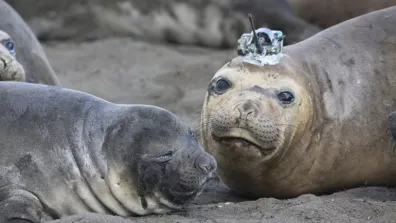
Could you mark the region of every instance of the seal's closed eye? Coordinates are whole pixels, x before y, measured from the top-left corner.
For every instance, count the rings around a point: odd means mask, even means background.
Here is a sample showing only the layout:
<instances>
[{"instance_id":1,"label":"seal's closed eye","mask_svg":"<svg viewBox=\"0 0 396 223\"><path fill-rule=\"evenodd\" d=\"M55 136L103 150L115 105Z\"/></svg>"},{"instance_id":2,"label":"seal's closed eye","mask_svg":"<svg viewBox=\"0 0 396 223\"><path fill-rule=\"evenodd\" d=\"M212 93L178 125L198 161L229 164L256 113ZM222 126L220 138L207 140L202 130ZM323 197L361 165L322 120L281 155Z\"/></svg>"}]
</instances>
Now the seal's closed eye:
<instances>
[{"instance_id":1,"label":"seal's closed eye","mask_svg":"<svg viewBox=\"0 0 396 223\"><path fill-rule=\"evenodd\" d=\"M148 162L153 162L163 164L165 164L172 160L172 159L174 152L172 151L168 151L160 155L148 155L150 156L145 155L141 158L144 160Z\"/></svg>"},{"instance_id":2,"label":"seal's closed eye","mask_svg":"<svg viewBox=\"0 0 396 223\"><path fill-rule=\"evenodd\" d=\"M173 151L167 151L167 152L161 155L155 159L156 162L161 163L165 163L169 162L172 159L173 153L174 155Z\"/></svg>"}]
</instances>

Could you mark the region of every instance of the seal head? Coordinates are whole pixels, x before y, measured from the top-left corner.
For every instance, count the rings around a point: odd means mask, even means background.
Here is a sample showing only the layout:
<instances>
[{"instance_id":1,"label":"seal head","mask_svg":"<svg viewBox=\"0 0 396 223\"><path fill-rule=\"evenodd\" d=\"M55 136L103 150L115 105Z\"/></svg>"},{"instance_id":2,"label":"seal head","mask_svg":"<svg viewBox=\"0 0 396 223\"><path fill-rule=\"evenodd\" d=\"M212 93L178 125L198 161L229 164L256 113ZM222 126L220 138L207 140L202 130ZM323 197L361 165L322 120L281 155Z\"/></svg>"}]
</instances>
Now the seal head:
<instances>
[{"instance_id":1,"label":"seal head","mask_svg":"<svg viewBox=\"0 0 396 223\"><path fill-rule=\"evenodd\" d=\"M0 31L0 77L2 81L25 81L25 71L23 67L16 59L16 55L14 47L14 43L11 37L5 32L1 30Z\"/></svg>"},{"instance_id":2,"label":"seal head","mask_svg":"<svg viewBox=\"0 0 396 223\"><path fill-rule=\"evenodd\" d=\"M129 112L130 121L117 122L114 126L109 127L110 133L105 141L105 145L108 155L110 188L120 202L132 212L144 214L151 209L158 213L165 212L169 209L179 209L193 200L200 194L208 181L214 178L217 164L214 158L204 150L191 131L178 117L163 109L150 106L142 106ZM142 210L135 210L133 206L128 199L128 196L124 196L125 191L135 191L140 198ZM132 123L140 128L127 128L126 123ZM127 189L131 185L136 185L136 188ZM164 206L158 208L158 203ZM125 179L131 179L134 183Z\"/></svg>"},{"instance_id":3,"label":"seal head","mask_svg":"<svg viewBox=\"0 0 396 223\"><path fill-rule=\"evenodd\" d=\"M277 178L289 172L278 171L273 173L269 171L276 166L288 151L291 144L300 144L305 132L311 127L313 107L309 84L303 73L298 75L295 67L291 68L291 63L283 63L275 65L265 65L265 68L248 63L237 57L222 68L216 73L209 85L203 107L201 122L201 134L204 147L214 156L219 165L218 172L220 179L237 192L243 191L244 195L262 195L267 189L272 192L277 190L273 186L279 184L278 179L273 181L267 181L262 173L270 174L278 174ZM260 188L255 184L245 184L239 182L261 182Z\"/></svg>"}]
</instances>

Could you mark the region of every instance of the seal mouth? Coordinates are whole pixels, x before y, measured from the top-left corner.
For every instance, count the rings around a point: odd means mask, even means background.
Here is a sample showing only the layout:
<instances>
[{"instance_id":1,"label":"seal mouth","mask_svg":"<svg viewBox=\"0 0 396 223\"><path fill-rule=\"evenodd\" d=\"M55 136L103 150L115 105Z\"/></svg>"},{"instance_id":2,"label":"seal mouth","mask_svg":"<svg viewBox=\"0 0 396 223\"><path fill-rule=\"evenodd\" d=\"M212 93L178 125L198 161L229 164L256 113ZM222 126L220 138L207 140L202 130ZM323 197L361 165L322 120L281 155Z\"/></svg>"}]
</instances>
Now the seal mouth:
<instances>
[{"instance_id":1,"label":"seal mouth","mask_svg":"<svg viewBox=\"0 0 396 223\"><path fill-rule=\"evenodd\" d=\"M225 145L229 147L237 147L241 148L254 149L258 151L263 155L265 156L269 156L273 154L275 152L276 148L277 147L273 147L265 148L261 146L260 146L258 142L250 137L237 136L231 135L218 136L213 133L212 134L212 138L219 143Z\"/></svg>"},{"instance_id":2,"label":"seal mouth","mask_svg":"<svg viewBox=\"0 0 396 223\"><path fill-rule=\"evenodd\" d=\"M156 195L160 199L160 203L168 207L176 210L180 210L184 208L187 204L191 202L200 195L205 188L206 184L211 180L215 178L207 178L202 180L200 184L192 190L188 191L185 191L175 190L171 188L168 188L164 191L163 191Z\"/></svg>"},{"instance_id":3,"label":"seal mouth","mask_svg":"<svg viewBox=\"0 0 396 223\"><path fill-rule=\"evenodd\" d=\"M193 190L187 191L182 191L172 190L170 187L169 189L172 193L176 195L189 196L198 196L202 191L208 183L210 181L216 178L216 177L214 174L213 176L211 175L202 180L199 185L196 186Z\"/></svg>"}]
</instances>

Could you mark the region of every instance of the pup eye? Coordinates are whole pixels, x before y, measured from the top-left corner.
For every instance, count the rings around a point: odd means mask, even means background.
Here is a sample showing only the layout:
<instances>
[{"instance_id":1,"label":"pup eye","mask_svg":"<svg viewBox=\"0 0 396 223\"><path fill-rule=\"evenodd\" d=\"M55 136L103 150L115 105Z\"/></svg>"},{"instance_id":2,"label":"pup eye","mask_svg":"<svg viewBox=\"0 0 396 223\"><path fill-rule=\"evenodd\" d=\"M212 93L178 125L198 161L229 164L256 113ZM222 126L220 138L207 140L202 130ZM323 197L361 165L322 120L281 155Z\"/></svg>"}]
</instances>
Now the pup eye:
<instances>
[{"instance_id":1,"label":"pup eye","mask_svg":"<svg viewBox=\"0 0 396 223\"><path fill-rule=\"evenodd\" d=\"M12 50L14 49L14 43L10 41L8 41L5 45L6 48L11 51Z\"/></svg>"},{"instance_id":2,"label":"pup eye","mask_svg":"<svg viewBox=\"0 0 396 223\"><path fill-rule=\"evenodd\" d=\"M165 163L169 162L172 158L173 154L173 151L169 151L165 153L156 158L156 161L160 163Z\"/></svg>"},{"instance_id":3,"label":"pup eye","mask_svg":"<svg viewBox=\"0 0 396 223\"><path fill-rule=\"evenodd\" d=\"M218 79L220 80L217 80L215 85L215 89L217 93L221 94L223 93L231 87L231 85L227 80L223 79Z\"/></svg>"},{"instance_id":4,"label":"pup eye","mask_svg":"<svg viewBox=\"0 0 396 223\"><path fill-rule=\"evenodd\" d=\"M289 104L294 101L294 96L291 92L285 91L283 92L281 92L277 95L279 100L284 104Z\"/></svg>"}]
</instances>

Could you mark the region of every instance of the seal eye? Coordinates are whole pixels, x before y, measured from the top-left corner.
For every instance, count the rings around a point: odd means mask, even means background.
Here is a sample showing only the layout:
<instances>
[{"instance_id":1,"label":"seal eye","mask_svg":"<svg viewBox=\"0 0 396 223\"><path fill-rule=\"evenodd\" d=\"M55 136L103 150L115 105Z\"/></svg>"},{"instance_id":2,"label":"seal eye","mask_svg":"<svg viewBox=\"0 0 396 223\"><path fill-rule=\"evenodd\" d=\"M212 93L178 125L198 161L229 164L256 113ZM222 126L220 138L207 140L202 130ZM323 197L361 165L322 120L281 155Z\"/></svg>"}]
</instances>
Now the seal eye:
<instances>
[{"instance_id":1,"label":"seal eye","mask_svg":"<svg viewBox=\"0 0 396 223\"><path fill-rule=\"evenodd\" d=\"M173 151L169 151L165 153L156 158L156 161L160 163L165 163L169 162L172 158L173 154Z\"/></svg>"},{"instance_id":2,"label":"seal eye","mask_svg":"<svg viewBox=\"0 0 396 223\"><path fill-rule=\"evenodd\" d=\"M216 92L221 94L223 93L231 87L231 85L227 80L223 79L220 79L216 81L215 88Z\"/></svg>"},{"instance_id":3,"label":"seal eye","mask_svg":"<svg viewBox=\"0 0 396 223\"><path fill-rule=\"evenodd\" d=\"M277 95L279 100L284 104L289 104L294 101L294 97L292 93L287 91L284 91L282 92Z\"/></svg>"},{"instance_id":4,"label":"seal eye","mask_svg":"<svg viewBox=\"0 0 396 223\"><path fill-rule=\"evenodd\" d=\"M14 46L13 42L9 41L7 43L6 41L5 47L9 50L11 51L14 50Z\"/></svg>"}]
</instances>

